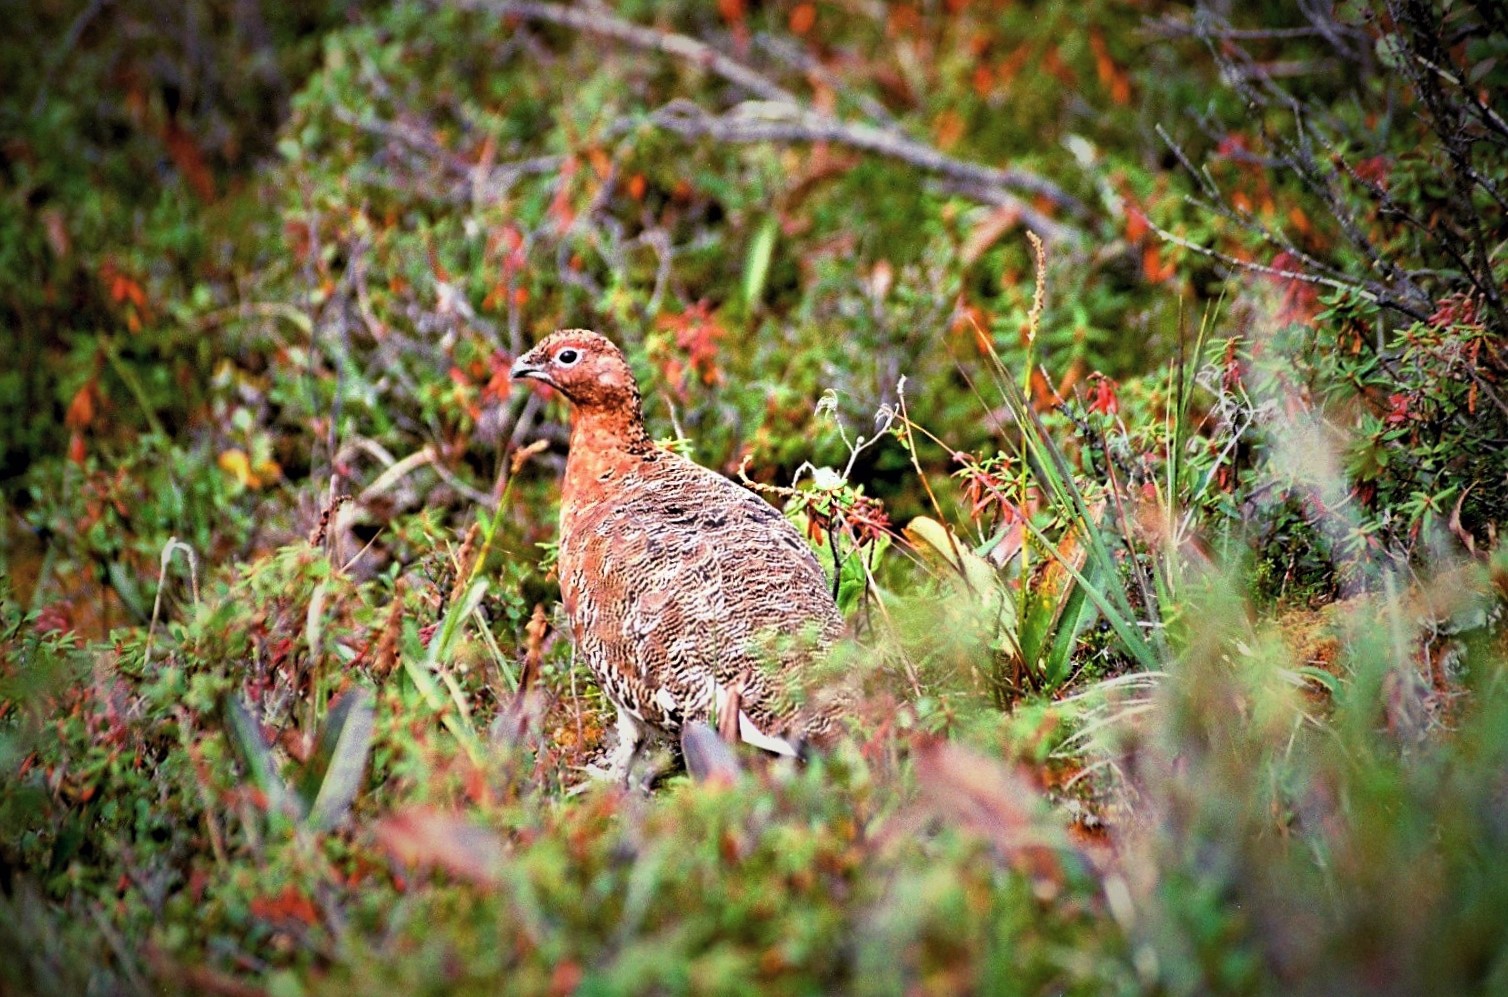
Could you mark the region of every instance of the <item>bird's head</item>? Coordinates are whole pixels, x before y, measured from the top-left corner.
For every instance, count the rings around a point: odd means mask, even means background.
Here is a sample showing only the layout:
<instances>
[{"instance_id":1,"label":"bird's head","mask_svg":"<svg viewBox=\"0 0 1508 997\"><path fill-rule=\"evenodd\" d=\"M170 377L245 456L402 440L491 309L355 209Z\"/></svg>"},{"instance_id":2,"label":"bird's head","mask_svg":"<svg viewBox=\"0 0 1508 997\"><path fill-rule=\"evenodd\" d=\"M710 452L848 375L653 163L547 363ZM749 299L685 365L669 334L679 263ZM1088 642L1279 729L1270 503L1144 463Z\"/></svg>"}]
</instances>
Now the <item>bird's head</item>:
<instances>
[{"instance_id":1,"label":"bird's head","mask_svg":"<svg viewBox=\"0 0 1508 997\"><path fill-rule=\"evenodd\" d=\"M536 380L555 388L580 409L626 409L638 418L640 406L640 396L633 374L620 350L606 337L588 330L573 329L559 331L549 336L515 361L510 373L513 380Z\"/></svg>"}]
</instances>

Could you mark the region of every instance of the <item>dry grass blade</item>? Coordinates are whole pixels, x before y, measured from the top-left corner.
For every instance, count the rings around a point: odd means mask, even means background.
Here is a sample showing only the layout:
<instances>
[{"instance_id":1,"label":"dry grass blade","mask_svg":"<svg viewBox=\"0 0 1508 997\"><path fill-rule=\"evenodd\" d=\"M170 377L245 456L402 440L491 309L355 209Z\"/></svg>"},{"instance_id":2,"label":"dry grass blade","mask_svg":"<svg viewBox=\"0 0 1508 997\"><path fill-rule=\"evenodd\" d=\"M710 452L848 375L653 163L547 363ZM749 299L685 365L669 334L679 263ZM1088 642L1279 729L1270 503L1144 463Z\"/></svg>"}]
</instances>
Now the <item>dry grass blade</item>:
<instances>
[{"instance_id":1,"label":"dry grass blade","mask_svg":"<svg viewBox=\"0 0 1508 997\"><path fill-rule=\"evenodd\" d=\"M681 745L687 770L697 782L725 786L735 783L740 773L740 765L729 742L707 725L699 721L691 721L682 726Z\"/></svg>"},{"instance_id":2,"label":"dry grass blade","mask_svg":"<svg viewBox=\"0 0 1508 997\"><path fill-rule=\"evenodd\" d=\"M742 682L736 687L731 689L722 704L717 717L717 732L727 744L737 744L741 739L741 731L739 719L743 701L742 690Z\"/></svg>"},{"instance_id":3,"label":"dry grass blade","mask_svg":"<svg viewBox=\"0 0 1508 997\"><path fill-rule=\"evenodd\" d=\"M1055 846L1054 837L1037 817L1039 795L1025 777L1000 762L954 743L921 738L912 746L917 781L924 804L941 820L956 824L989 841L1009 864L1030 878L1039 896L1055 896L1064 881L1064 871L1058 853L1064 845Z\"/></svg>"},{"instance_id":4,"label":"dry grass blade","mask_svg":"<svg viewBox=\"0 0 1508 997\"><path fill-rule=\"evenodd\" d=\"M478 885L490 886L498 883L499 867L504 857L504 843L496 833L478 826L458 814L427 806L416 806L398 812L381 821L374 830L378 844L394 861L411 868L438 868L453 876Z\"/></svg>"},{"instance_id":5,"label":"dry grass blade","mask_svg":"<svg viewBox=\"0 0 1508 997\"><path fill-rule=\"evenodd\" d=\"M199 593L197 569L197 556L193 548L179 540L176 536L172 536L163 547L160 558L160 568L151 618L148 629L143 661L144 667L150 665L153 645L153 640L161 613L162 597L168 566L175 551L182 551L190 571L191 590L195 604L199 603Z\"/></svg>"},{"instance_id":6,"label":"dry grass blade","mask_svg":"<svg viewBox=\"0 0 1508 997\"><path fill-rule=\"evenodd\" d=\"M181 964L154 944L148 944L145 953L145 958L159 987L158 992L182 992L225 997L267 997L268 991L264 988L246 983L210 967Z\"/></svg>"},{"instance_id":7,"label":"dry grass blade","mask_svg":"<svg viewBox=\"0 0 1508 997\"><path fill-rule=\"evenodd\" d=\"M525 630L526 639L524 661L514 698L500 714L492 726L491 735L495 741L514 743L522 741L529 732L537 730L543 710L543 691L536 688L542 660L544 640L548 627L548 622L542 605L536 604Z\"/></svg>"}]
</instances>

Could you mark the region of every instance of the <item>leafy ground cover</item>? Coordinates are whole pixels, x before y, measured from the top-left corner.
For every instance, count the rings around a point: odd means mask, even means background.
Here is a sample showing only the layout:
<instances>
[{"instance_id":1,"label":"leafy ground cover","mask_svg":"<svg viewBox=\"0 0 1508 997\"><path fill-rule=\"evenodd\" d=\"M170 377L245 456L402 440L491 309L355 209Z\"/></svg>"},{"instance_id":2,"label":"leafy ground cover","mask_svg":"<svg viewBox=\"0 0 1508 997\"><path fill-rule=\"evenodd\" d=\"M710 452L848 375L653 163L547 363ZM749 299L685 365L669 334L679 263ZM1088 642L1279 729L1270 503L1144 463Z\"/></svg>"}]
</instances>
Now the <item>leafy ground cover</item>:
<instances>
[{"instance_id":1,"label":"leafy ground cover","mask_svg":"<svg viewBox=\"0 0 1508 997\"><path fill-rule=\"evenodd\" d=\"M4 562L0 615L0 980L15 993L585 992L1458 993L1508 991L1503 603L1508 573L1496 536L1508 489L1504 277L1508 26L1496 4L1402 0L1225 9L1153 2L561 6L516 0L299 6L129 2L28 5L1 51L0 122L0 311L16 361L0 372ZM742 756L738 771L696 781L666 752L652 793L591 787L582 771L608 738L605 703L562 637L550 562L565 410L557 398L507 382L510 359L557 326L606 331L631 355L655 433L782 505L830 568L853 638L809 676L856 692L848 739L801 769Z\"/></svg>"}]
</instances>

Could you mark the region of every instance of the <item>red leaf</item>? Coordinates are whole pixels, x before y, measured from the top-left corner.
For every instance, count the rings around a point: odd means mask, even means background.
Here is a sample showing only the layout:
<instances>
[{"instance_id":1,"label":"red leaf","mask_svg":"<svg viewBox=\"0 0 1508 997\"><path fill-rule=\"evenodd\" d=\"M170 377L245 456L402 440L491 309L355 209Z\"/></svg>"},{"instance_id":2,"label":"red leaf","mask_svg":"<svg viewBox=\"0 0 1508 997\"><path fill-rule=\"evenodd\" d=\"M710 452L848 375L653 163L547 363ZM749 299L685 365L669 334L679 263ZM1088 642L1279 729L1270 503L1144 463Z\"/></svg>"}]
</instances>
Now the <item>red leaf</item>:
<instances>
[{"instance_id":1,"label":"red leaf","mask_svg":"<svg viewBox=\"0 0 1508 997\"><path fill-rule=\"evenodd\" d=\"M1050 896L1058 891L1064 876L1062 865L1050 842L1054 837L1035 815L1040 797L1030 782L1019 770L954 743L919 736L913 743L912 751L921 798L936 815L958 825L991 842L1001 856L1031 879L1039 895Z\"/></svg>"},{"instance_id":2,"label":"red leaf","mask_svg":"<svg viewBox=\"0 0 1508 997\"><path fill-rule=\"evenodd\" d=\"M709 304L704 299L678 315L668 314L660 318L660 326L674 332L677 347L686 352L689 366L706 385L722 384L724 376L718 365L719 342L725 335L725 331L718 322ZM678 384L685 369L673 356L664 362L663 367L667 382Z\"/></svg>"},{"instance_id":3,"label":"red leaf","mask_svg":"<svg viewBox=\"0 0 1508 997\"><path fill-rule=\"evenodd\" d=\"M203 153L194 138L176 122L170 121L163 130L163 140L169 155L195 195L202 201L212 201L216 195L214 177L207 164Z\"/></svg>"},{"instance_id":4,"label":"red leaf","mask_svg":"<svg viewBox=\"0 0 1508 997\"><path fill-rule=\"evenodd\" d=\"M75 629L72 618L72 603L66 600L50 603L40 609L35 622L35 627L38 633L65 632Z\"/></svg>"},{"instance_id":5,"label":"red leaf","mask_svg":"<svg viewBox=\"0 0 1508 997\"><path fill-rule=\"evenodd\" d=\"M1285 324L1309 324L1319 312L1319 297L1317 287L1310 282L1291 277L1273 275L1272 280L1281 290L1282 296L1277 312L1278 322ZM1297 274L1303 272L1303 263L1285 250L1275 255L1271 264L1274 269Z\"/></svg>"},{"instance_id":6,"label":"red leaf","mask_svg":"<svg viewBox=\"0 0 1508 997\"><path fill-rule=\"evenodd\" d=\"M1118 413L1119 407L1116 382L1101 374L1091 375L1091 392L1089 408L1091 411L1108 415L1114 415Z\"/></svg>"},{"instance_id":7,"label":"red leaf","mask_svg":"<svg viewBox=\"0 0 1508 997\"><path fill-rule=\"evenodd\" d=\"M1383 421L1388 425L1397 425L1407 422L1411 417L1410 403L1411 399L1407 393L1394 393L1389 396L1389 411Z\"/></svg>"},{"instance_id":8,"label":"red leaf","mask_svg":"<svg viewBox=\"0 0 1508 997\"><path fill-rule=\"evenodd\" d=\"M1352 171L1359 179L1385 190L1387 189L1390 176L1390 164L1385 156L1379 155L1361 161L1352 165Z\"/></svg>"}]
</instances>

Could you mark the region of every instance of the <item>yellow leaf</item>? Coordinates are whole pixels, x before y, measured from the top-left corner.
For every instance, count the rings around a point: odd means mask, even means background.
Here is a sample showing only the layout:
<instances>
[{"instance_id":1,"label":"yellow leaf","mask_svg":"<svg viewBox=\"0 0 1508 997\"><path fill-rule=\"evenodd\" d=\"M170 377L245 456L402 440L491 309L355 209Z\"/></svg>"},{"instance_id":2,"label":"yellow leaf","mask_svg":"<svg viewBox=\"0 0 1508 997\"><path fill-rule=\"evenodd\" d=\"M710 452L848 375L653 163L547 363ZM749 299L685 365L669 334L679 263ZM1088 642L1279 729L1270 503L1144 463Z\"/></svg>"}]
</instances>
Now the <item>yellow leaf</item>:
<instances>
[{"instance_id":1,"label":"yellow leaf","mask_svg":"<svg viewBox=\"0 0 1508 997\"><path fill-rule=\"evenodd\" d=\"M259 487L259 483L251 467L250 461L245 452L239 449L232 449L222 453L218 459L218 465L222 470L236 478L243 486L251 488Z\"/></svg>"},{"instance_id":2,"label":"yellow leaf","mask_svg":"<svg viewBox=\"0 0 1508 997\"><path fill-rule=\"evenodd\" d=\"M981 601L989 601L999 594L1001 588L994 568L955 536L945 525L927 517L915 517L904 529L909 541L925 554L934 554L940 557Z\"/></svg>"},{"instance_id":3,"label":"yellow leaf","mask_svg":"<svg viewBox=\"0 0 1508 997\"><path fill-rule=\"evenodd\" d=\"M277 462L269 458L258 460L253 469L253 477L256 483L254 487L261 487L276 481L281 478L281 467Z\"/></svg>"}]
</instances>

